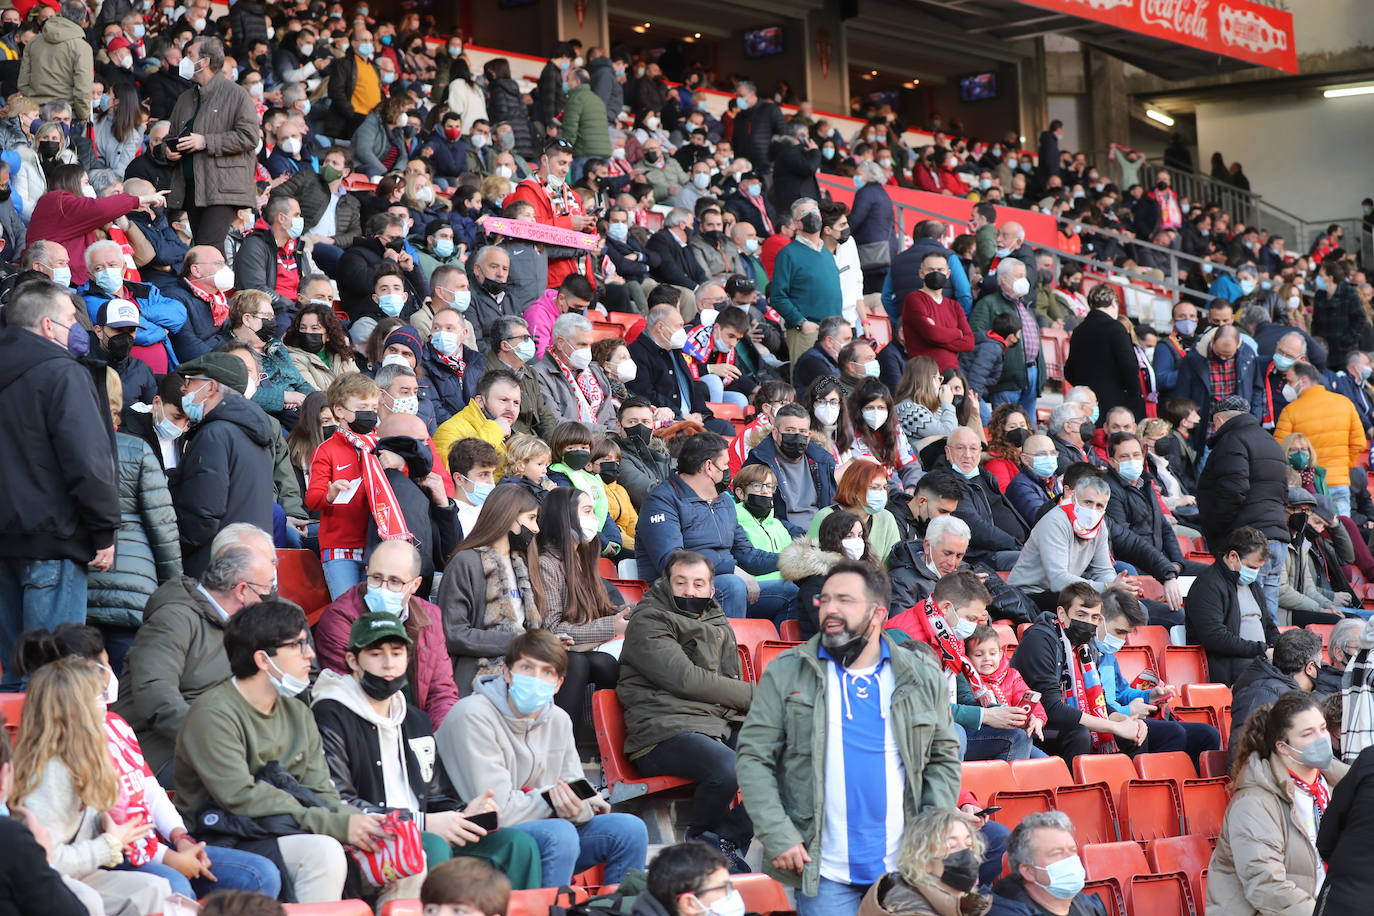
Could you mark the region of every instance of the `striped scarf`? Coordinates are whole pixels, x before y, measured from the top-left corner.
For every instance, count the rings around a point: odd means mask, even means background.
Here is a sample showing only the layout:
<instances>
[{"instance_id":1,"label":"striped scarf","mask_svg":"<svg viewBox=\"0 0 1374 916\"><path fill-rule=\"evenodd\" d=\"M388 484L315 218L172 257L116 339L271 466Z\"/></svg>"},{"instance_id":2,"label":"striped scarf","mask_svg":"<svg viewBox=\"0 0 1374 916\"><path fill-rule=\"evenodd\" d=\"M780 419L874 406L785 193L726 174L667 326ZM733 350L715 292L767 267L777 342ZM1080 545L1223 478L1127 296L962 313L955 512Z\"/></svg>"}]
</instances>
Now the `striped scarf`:
<instances>
[{"instance_id":1,"label":"striped scarf","mask_svg":"<svg viewBox=\"0 0 1374 916\"><path fill-rule=\"evenodd\" d=\"M590 368L576 372L560 358L555 348L551 347L548 351L565 379L570 385L577 396L579 405L579 420L584 423L595 423L598 410L604 398L605 394Z\"/></svg>"},{"instance_id":2,"label":"striped scarf","mask_svg":"<svg viewBox=\"0 0 1374 916\"><path fill-rule=\"evenodd\" d=\"M336 431L358 451L363 471L363 484L371 513L381 540L404 540L412 544L418 543L416 538L410 533L398 502L374 451L377 444L377 437L373 435L360 435L341 425Z\"/></svg>"},{"instance_id":3,"label":"striped scarf","mask_svg":"<svg viewBox=\"0 0 1374 916\"><path fill-rule=\"evenodd\" d=\"M928 597L917 608L917 613L924 615L933 633L933 643L940 655L943 667L955 675L963 675L982 706L1006 705L1007 701L999 686L985 680L973 667L964 652L962 642L951 629L943 614Z\"/></svg>"},{"instance_id":4,"label":"striped scarf","mask_svg":"<svg viewBox=\"0 0 1374 916\"><path fill-rule=\"evenodd\" d=\"M1068 661L1068 674L1071 680L1074 704L1080 711L1106 719L1110 714L1105 699L1105 695L1090 646L1086 644L1075 648L1070 642L1063 627L1059 624L1059 637ZM1092 737L1094 753L1113 753L1117 751L1114 735L1092 731Z\"/></svg>"}]
</instances>

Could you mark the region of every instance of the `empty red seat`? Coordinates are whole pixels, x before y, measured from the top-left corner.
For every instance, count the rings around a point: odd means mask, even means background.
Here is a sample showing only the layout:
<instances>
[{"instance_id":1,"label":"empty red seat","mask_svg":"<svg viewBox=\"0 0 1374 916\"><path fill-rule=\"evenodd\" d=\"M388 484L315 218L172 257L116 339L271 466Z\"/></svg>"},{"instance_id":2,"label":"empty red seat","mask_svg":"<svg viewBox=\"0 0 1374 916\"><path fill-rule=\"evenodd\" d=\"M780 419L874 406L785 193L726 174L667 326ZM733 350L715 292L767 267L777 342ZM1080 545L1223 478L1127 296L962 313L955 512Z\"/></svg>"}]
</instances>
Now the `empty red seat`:
<instances>
[{"instance_id":1,"label":"empty red seat","mask_svg":"<svg viewBox=\"0 0 1374 916\"><path fill-rule=\"evenodd\" d=\"M1017 788L1024 790L1053 790L1062 786L1070 786L1075 783L1063 759L1057 756L1048 757L1013 761L1011 765L1011 772Z\"/></svg>"},{"instance_id":2,"label":"empty red seat","mask_svg":"<svg viewBox=\"0 0 1374 916\"><path fill-rule=\"evenodd\" d=\"M737 645L737 650L740 666L740 679L750 683L757 683L757 677L754 667L750 651L742 645Z\"/></svg>"},{"instance_id":3,"label":"empty red seat","mask_svg":"<svg viewBox=\"0 0 1374 916\"><path fill-rule=\"evenodd\" d=\"M1080 783L1104 782L1113 793L1120 836L1142 842L1159 836L1175 836L1181 833L1182 811L1181 793L1171 779L1140 779L1129 758L1122 754L1108 755L1081 755L1074 760L1074 773Z\"/></svg>"},{"instance_id":4,"label":"empty red seat","mask_svg":"<svg viewBox=\"0 0 1374 916\"><path fill-rule=\"evenodd\" d=\"M1167 874L1138 875L1132 878L1131 883L1129 908L1135 916L1155 916L1159 914L1180 914L1184 916L1194 911L1192 894L1188 876L1181 872L1174 872Z\"/></svg>"},{"instance_id":5,"label":"empty red seat","mask_svg":"<svg viewBox=\"0 0 1374 916\"><path fill-rule=\"evenodd\" d=\"M640 601L649 588L649 583L642 580L634 580L615 578L607 578L607 581L616 586L626 603L633 604Z\"/></svg>"},{"instance_id":6,"label":"empty red seat","mask_svg":"<svg viewBox=\"0 0 1374 916\"><path fill-rule=\"evenodd\" d=\"M566 887L564 888L543 888L511 891L507 916L548 916L552 907L559 904L579 903L589 899L590 895L584 887Z\"/></svg>"},{"instance_id":7,"label":"empty red seat","mask_svg":"<svg viewBox=\"0 0 1374 916\"><path fill-rule=\"evenodd\" d=\"M306 612L308 624L313 627L323 610L331 601L330 593L325 580L319 556L311 550L281 548L276 550L277 560L278 594L298 605Z\"/></svg>"},{"instance_id":8,"label":"empty red seat","mask_svg":"<svg viewBox=\"0 0 1374 916\"><path fill-rule=\"evenodd\" d=\"M1149 576L1136 576L1136 581L1141 591L1141 597L1147 600L1156 601L1164 601L1164 590L1163 585L1160 581Z\"/></svg>"},{"instance_id":9,"label":"empty red seat","mask_svg":"<svg viewBox=\"0 0 1374 916\"><path fill-rule=\"evenodd\" d=\"M789 619L781 622L778 626L780 637L783 641L796 642L802 641L799 621L795 619Z\"/></svg>"},{"instance_id":10,"label":"empty red seat","mask_svg":"<svg viewBox=\"0 0 1374 916\"><path fill-rule=\"evenodd\" d=\"M1208 837L1195 834L1189 834L1183 836L1157 839L1149 842L1146 847L1146 855L1152 870L1158 873L1182 872L1189 880L1195 904L1201 905L1205 900L1205 880L1212 853L1212 844Z\"/></svg>"},{"instance_id":11,"label":"empty red seat","mask_svg":"<svg viewBox=\"0 0 1374 916\"><path fill-rule=\"evenodd\" d=\"M1227 762L1227 754L1225 750L1209 750L1202 753L1200 759L1201 776L1207 777L1228 776Z\"/></svg>"},{"instance_id":12,"label":"empty red seat","mask_svg":"<svg viewBox=\"0 0 1374 916\"><path fill-rule=\"evenodd\" d=\"M619 574L615 563L609 557L600 557L598 560L598 569L599 573L603 578L612 579L617 578Z\"/></svg>"},{"instance_id":13,"label":"empty red seat","mask_svg":"<svg viewBox=\"0 0 1374 916\"><path fill-rule=\"evenodd\" d=\"M777 628L771 620L766 619L730 618L729 622L734 633L736 641L740 646L745 647L752 653L755 647L762 641L776 641L780 639Z\"/></svg>"},{"instance_id":14,"label":"empty red seat","mask_svg":"<svg viewBox=\"0 0 1374 916\"><path fill-rule=\"evenodd\" d=\"M1209 681L1205 650L1200 646L1167 646L1164 651L1161 676L1166 682L1177 686L1206 683Z\"/></svg>"},{"instance_id":15,"label":"empty red seat","mask_svg":"<svg viewBox=\"0 0 1374 916\"><path fill-rule=\"evenodd\" d=\"M777 657L800 643L783 640L765 640L756 646L753 662L754 672L756 679L761 679L766 668Z\"/></svg>"},{"instance_id":16,"label":"empty red seat","mask_svg":"<svg viewBox=\"0 0 1374 916\"><path fill-rule=\"evenodd\" d=\"M869 317L864 326L869 335L876 345L875 349L880 350L892 341L892 328L890 319L886 315L876 314L870 309Z\"/></svg>"},{"instance_id":17,"label":"empty red seat","mask_svg":"<svg viewBox=\"0 0 1374 916\"><path fill-rule=\"evenodd\" d=\"M737 404L725 402L706 402L705 405L714 417L725 420L729 420L737 418L743 419L745 415L743 409Z\"/></svg>"},{"instance_id":18,"label":"empty red seat","mask_svg":"<svg viewBox=\"0 0 1374 916\"><path fill-rule=\"evenodd\" d=\"M765 874L731 874L731 881L744 899L746 911L766 916L775 913L790 913L793 909L783 885Z\"/></svg>"},{"instance_id":19,"label":"empty red seat","mask_svg":"<svg viewBox=\"0 0 1374 916\"><path fill-rule=\"evenodd\" d=\"M1184 703L1189 706L1210 706L1219 710L1232 704L1232 690L1227 684L1207 683L1196 683L1179 685Z\"/></svg>"},{"instance_id":20,"label":"empty red seat","mask_svg":"<svg viewBox=\"0 0 1374 916\"><path fill-rule=\"evenodd\" d=\"M1127 909L1131 907L1130 887L1132 878L1140 874L1148 874L1150 870L1140 844L1128 841L1099 844L1091 844L1080 848L1080 854L1089 880L1115 879L1120 887Z\"/></svg>"},{"instance_id":21,"label":"empty red seat","mask_svg":"<svg viewBox=\"0 0 1374 916\"><path fill-rule=\"evenodd\" d=\"M1135 628L1127 637L1126 642L1127 646L1147 646L1151 649L1153 671L1159 672L1164 650L1170 643L1168 629L1162 626L1154 625L1143 625Z\"/></svg>"},{"instance_id":22,"label":"empty red seat","mask_svg":"<svg viewBox=\"0 0 1374 916\"><path fill-rule=\"evenodd\" d=\"M332 902L300 904L300 903L283 905L287 916L371 916L372 911L365 901L358 899L352 899Z\"/></svg>"},{"instance_id":23,"label":"empty red seat","mask_svg":"<svg viewBox=\"0 0 1374 916\"><path fill-rule=\"evenodd\" d=\"M1124 646L1116 652L1115 657L1125 685L1133 683L1138 675L1147 670L1153 671L1158 678L1158 671L1155 667L1151 648L1147 646Z\"/></svg>"},{"instance_id":24,"label":"empty red seat","mask_svg":"<svg viewBox=\"0 0 1374 916\"><path fill-rule=\"evenodd\" d=\"M1102 901L1106 909L1107 916L1129 916L1119 882L1113 878L1086 881L1083 893L1096 896Z\"/></svg>"},{"instance_id":25,"label":"empty red seat","mask_svg":"<svg viewBox=\"0 0 1374 916\"><path fill-rule=\"evenodd\" d=\"M670 776L642 777L624 752L626 730L622 708L614 690L606 689L593 692L593 723L601 756L604 775L610 791L610 800L614 803L691 784L691 780Z\"/></svg>"}]
</instances>

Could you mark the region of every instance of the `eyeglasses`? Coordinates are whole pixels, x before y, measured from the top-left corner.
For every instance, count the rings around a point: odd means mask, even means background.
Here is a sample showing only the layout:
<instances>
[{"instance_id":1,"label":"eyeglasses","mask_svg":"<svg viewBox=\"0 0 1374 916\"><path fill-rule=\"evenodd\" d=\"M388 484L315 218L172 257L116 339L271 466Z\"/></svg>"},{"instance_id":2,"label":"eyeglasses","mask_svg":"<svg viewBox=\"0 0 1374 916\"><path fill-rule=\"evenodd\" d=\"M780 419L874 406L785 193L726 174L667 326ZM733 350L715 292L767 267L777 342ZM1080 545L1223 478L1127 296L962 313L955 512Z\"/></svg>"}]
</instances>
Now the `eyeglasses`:
<instances>
[{"instance_id":1,"label":"eyeglasses","mask_svg":"<svg viewBox=\"0 0 1374 916\"><path fill-rule=\"evenodd\" d=\"M367 573L366 580L368 587L376 589L384 588L393 592L403 592L411 580L402 579L394 576L383 577L382 575L374 573Z\"/></svg>"},{"instance_id":2,"label":"eyeglasses","mask_svg":"<svg viewBox=\"0 0 1374 916\"><path fill-rule=\"evenodd\" d=\"M276 646L276 651L280 651L284 649L293 648L299 651L304 651L310 644L310 639L307 635L291 641L281 643Z\"/></svg>"},{"instance_id":3,"label":"eyeglasses","mask_svg":"<svg viewBox=\"0 0 1374 916\"><path fill-rule=\"evenodd\" d=\"M723 891L727 894L733 893L736 887L732 881L728 880L720 885L704 888L694 891L685 892L678 895L678 899L689 896L693 896L699 899L703 895L719 891Z\"/></svg>"},{"instance_id":4,"label":"eyeglasses","mask_svg":"<svg viewBox=\"0 0 1374 916\"><path fill-rule=\"evenodd\" d=\"M757 483L748 485L745 489L747 494L755 494L767 496L772 496L776 491L776 486L771 484Z\"/></svg>"}]
</instances>

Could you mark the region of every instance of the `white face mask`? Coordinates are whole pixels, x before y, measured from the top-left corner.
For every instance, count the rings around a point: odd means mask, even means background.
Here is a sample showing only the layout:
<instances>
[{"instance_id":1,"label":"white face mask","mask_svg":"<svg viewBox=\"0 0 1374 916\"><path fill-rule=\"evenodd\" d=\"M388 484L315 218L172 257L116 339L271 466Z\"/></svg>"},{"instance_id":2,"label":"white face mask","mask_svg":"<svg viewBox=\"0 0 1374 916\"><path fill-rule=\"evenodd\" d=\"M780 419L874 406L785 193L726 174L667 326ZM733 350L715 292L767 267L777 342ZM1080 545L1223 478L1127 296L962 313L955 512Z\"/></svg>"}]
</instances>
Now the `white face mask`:
<instances>
[{"instance_id":1,"label":"white face mask","mask_svg":"<svg viewBox=\"0 0 1374 916\"><path fill-rule=\"evenodd\" d=\"M274 660L269 658L269 663L275 674L268 675L279 695L289 698L297 696L310 686L308 680L284 673L276 664Z\"/></svg>"},{"instance_id":2,"label":"white face mask","mask_svg":"<svg viewBox=\"0 0 1374 916\"><path fill-rule=\"evenodd\" d=\"M820 404L815 407L814 414L817 420L822 424L826 426L832 426L837 422L840 411L839 405L835 404Z\"/></svg>"},{"instance_id":3,"label":"white face mask","mask_svg":"<svg viewBox=\"0 0 1374 916\"><path fill-rule=\"evenodd\" d=\"M861 537L844 538L841 543L842 548L846 556L851 560L859 561L864 554L865 540Z\"/></svg>"},{"instance_id":4,"label":"white face mask","mask_svg":"<svg viewBox=\"0 0 1374 916\"><path fill-rule=\"evenodd\" d=\"M101 700L107 707L113 705L117 700L119 692L119 683L117 678L112 669L106 669L108 672L108 679L106 687L101 696Z\"/></svg>"},{"instance_id":5,"label":"white face mask","mask_svg":"<svg viewBox=\"0 0 1374 916\"><path fill-rule=\"evenodd\" d=\"M679 327L670 337L668 343L668 347L674 350L681 349L687 341L687 335L685 329Z\"/></svg>"},{"instance_id":6,"label":"white face mask","mask_svg":"<svg viewBox=\"0 0 1374 916\"><path fill-rule=\"evenodd\" d=\"M616 374L620 381L627 383L634 380L637 376L637 364L631 359L628 358L616 365Z\"/></svg>"},{"instance_id":7,"label":"white face mask","mask_svg":"<svg viewBox=\"0 0 1374 916\"><path fill-rule=\"evenodd\" d=\"M592 352L589 346L573 350L569 355L568 361L574 368L580 371L588 368L592 361Z\"/></svg>"},{"instance_id":8,"label":"white face mask","mask_svg":"<svg viewBox=\"0 0 1374 916\"><path fill-rule=\"evenodd\" d=\"M1014 280L1012 286L1012 293L1017 297L1023 297L1028 294L1030 287L1029 282L1025 277L1021 277Z\"/></svg>"},{"instance_id":9,"label":"white face mask","mask_svg":"<svg viewBox=\"0 0 1374 916\"><path fill-rule=\"evenodd\" d=\"M862 411L863 419L870 429L876 430L882 427L886 422L888 418L888 411L884 408L869 408Z\"/></svg>"},{"instance_id":10,"label":"white face mask","mask_svg":"<svg viewBox=\"0 0 1374 916\"><path fill-rule=\"evenodd\" d=\"M590 543L596 540L599 536L600 528L596 521L595 517L579 516L578 520L580 537L583 543Z\"/></svg>"}]
</instances>

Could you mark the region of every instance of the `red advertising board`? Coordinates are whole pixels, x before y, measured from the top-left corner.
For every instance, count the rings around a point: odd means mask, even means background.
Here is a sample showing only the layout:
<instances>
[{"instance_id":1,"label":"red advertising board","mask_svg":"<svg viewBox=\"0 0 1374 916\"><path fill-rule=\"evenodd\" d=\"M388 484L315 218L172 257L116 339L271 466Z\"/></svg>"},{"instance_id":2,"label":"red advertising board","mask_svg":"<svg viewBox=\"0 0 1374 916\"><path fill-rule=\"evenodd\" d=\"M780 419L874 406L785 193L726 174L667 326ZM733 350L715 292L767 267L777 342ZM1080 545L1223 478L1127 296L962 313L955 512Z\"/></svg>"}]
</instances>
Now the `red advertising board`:
<instances>
[{"instance_id":1,"label":"red advertising board","mask_svg":"<svg viewBox=\"0 0 1374 916\"><path fill-rule=\"evenodd\" d=\"M1087 19L1290 73L1298 73L1292 13L1246 0L1021 0L1025 4Z\"/></svg>"}]
</instances>

